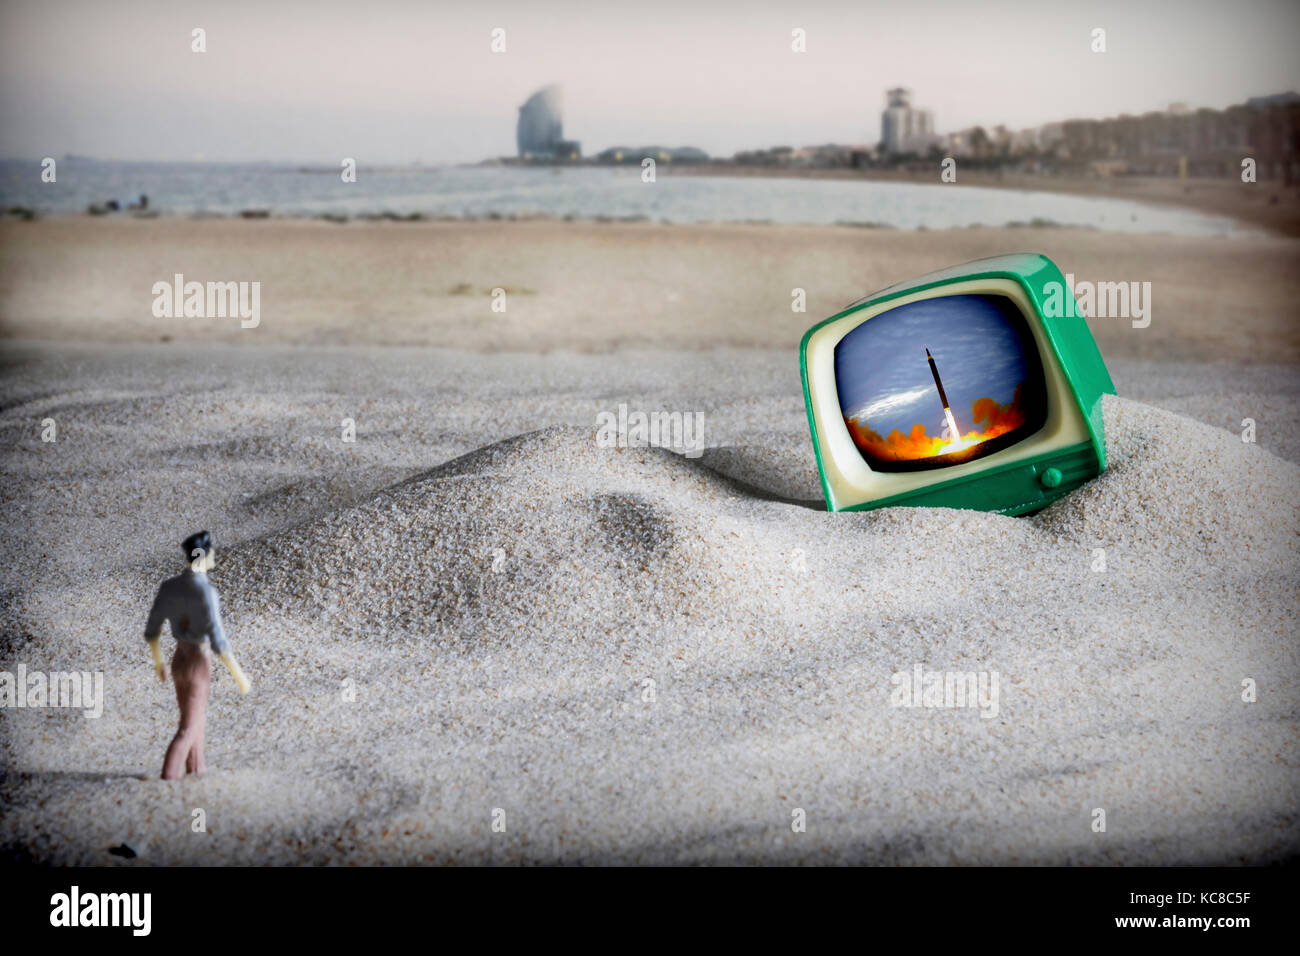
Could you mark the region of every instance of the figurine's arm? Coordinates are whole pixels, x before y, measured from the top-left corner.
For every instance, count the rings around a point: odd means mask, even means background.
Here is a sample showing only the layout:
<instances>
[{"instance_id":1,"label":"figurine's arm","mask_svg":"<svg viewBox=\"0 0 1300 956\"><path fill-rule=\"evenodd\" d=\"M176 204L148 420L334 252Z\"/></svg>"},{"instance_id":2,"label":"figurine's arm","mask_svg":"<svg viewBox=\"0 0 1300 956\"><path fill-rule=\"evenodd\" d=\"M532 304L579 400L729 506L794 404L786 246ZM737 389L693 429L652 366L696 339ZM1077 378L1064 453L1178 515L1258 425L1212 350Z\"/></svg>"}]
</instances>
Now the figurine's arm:
<instances>
[{"instance_id":1,"label":"figurine's arm","mask_svg":"<svg viewBox=\"0 0 1300 956\"><path fill-rule=\"evenodd\" d=\"M250 682L237 661L229 650L219 654L219 658L222 662L230 671L239 689L241 694L247 694L251 686Z\"/></svg>"},{"instance_id":2,"label":"figurine's arm","mask_svg":"<svg viewBox=\"0 0 1300 956\"><path fill-rule=\"evenodd\" d=\"M160 644L161 629L165 614L163 591L161 587L151 609L145 630L145 637L149 644L154 663L155 671L160 680L165 682L168 676Z\"/></svg>"},{"instance_id":3,"label":"figurine's arm","mask_svg":"<svg viewBox=\"0 0 1300 956\"><path fill-rule=\"evenodd\" d=\"M155 671L160 680L165 682L168 676L161 649L159 637L156 635L148 641L154 662Z\"/></svg>"},{"instance_id":4,"label":"figurine's arm","mask_svg":"<svg viewBox=\"0 0 1300 956\"><path fill-rule=\"evenodd\" d=\"M209 612L211 623L211 644L218 657L231 673L241 694L247 694L251 686L250 682L232 653L221 622L220 603L216 591L213 589L208 591L209 605Z\"/></svg>"}]
</instances>

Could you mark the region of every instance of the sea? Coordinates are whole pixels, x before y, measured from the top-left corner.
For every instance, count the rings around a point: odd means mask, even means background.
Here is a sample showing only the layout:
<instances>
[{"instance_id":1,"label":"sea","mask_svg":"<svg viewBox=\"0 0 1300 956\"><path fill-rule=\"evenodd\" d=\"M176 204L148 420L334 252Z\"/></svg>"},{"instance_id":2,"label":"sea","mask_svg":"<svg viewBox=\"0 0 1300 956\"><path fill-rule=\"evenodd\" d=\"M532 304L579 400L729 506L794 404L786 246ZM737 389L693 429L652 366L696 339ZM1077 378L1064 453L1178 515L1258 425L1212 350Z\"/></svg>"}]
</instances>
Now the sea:
<instances>
[{"instance_id":1,"label":"sea","mask_svg":"<svg viewBox=\"0 0 1300 956\"><path fill-rule=\"evenodd\" d=\"M43 182L39 162L0 160L0 209L30 209L39 215L77 214L114 199L123 208L147 194L150 215L258 215L347 218L386 217L640 219L673 223L749 222L915 229L941 229L982 225L1055 225L1123 232L1237 236L1258 234L1233 220L1194 211L1124 200L944 184L907 184L845 179L674 174L660 165L654 182L644 182L640 167L425 166L357 168L355 182L344 182L339 168L266 163L251 164L119 162L67 157L55 162L55 182Z\"/></svg>"}]
</instances>

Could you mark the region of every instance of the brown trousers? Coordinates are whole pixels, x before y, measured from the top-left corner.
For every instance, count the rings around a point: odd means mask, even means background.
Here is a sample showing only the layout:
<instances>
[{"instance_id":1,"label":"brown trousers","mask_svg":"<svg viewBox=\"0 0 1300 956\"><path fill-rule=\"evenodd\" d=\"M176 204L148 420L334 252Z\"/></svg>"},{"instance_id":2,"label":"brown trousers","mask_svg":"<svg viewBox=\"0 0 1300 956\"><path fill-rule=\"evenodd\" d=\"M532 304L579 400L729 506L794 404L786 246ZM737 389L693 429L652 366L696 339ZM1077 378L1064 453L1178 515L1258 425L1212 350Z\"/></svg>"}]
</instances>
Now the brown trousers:
<instances>
[{"instance_id":1,"label":"brown trousers","mask_svg":"<svg viewBox=\"0 0 1300 956\"><path fill-rule=\"evenodd\" d=\"M204 747L206 723L206 710L211 679L210 654L206 648L178 640L172 663L172 672L180 713L179 727L166 752L161 778L167 780L179 779L186 772L201 774L205 771Z\"/></svg>"}]
</instances>

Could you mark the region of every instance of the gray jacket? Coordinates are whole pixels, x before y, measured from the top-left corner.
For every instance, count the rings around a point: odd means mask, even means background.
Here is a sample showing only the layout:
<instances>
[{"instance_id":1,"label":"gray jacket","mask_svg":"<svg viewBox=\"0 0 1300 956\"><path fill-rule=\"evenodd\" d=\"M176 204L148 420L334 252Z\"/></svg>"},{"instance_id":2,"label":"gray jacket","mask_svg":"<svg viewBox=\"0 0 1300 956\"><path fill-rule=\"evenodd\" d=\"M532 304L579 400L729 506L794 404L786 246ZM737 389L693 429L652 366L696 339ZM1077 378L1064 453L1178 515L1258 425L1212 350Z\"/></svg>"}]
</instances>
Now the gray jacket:
<instances>
[{"instance_id":1,"label":"gray jacket","mask_svg":"<svg viewBox=\"0 0 1300 956\"><path fill-rule=\"evenodd\" d=\"M188 569L182 574L164 581L160 587L149 615L145 633L146 639L159 635L164 620L169 622L172 635L176 640L198 645L210 641L213 652L219 655L230 649L222 626L218 594L205 572L195 572Z\"/></svg>"}]
</instances>

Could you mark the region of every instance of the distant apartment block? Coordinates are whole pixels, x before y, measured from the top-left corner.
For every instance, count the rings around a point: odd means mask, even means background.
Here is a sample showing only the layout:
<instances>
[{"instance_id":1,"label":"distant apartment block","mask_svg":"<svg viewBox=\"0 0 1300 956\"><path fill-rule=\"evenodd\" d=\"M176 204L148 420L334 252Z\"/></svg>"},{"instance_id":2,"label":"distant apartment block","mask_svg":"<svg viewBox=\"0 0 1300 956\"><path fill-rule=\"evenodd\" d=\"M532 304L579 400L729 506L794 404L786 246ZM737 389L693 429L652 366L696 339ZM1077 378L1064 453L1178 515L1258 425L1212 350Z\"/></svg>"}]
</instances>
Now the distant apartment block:
<instances>
[{"instance_id":1,"label":"distant apartment block","mask_svg":"<svg viewBox=\"0 0 1300 956\"><path fill-rule=\"evenodd\" d=\"M1300 183L1300 95L1287 93L1254 98L1225 110L1192 109L1183 103L1172 103L1167 110L1103 119L1078 119L1051 123L1013 132L1002 126L966 128L939 137L944 155L1033 170L1049 169L1073 174L1232 177L1240 175L1242 159L1255 159L1257 178Z\"/></svg>"},{"instance_id":2,"label":"distant apartment block","mask_svg":"<svg viewBox=\"0 0 1300 956\"><path fill-rule=\"evenodd\" d=\"M1097 120L1066 120L1057 152L1059 159L1071 166L1142 175L1236 176L1240 173L1242 159L1254 158L1258 178L1300 183L1300 95L1292 92L1252 99L1224 110L1189 109L1183 104L1174 104L1169 110Z\"/></svg>"},{"instance_id":3,"label":"distant apartment block","mask_svg":"<svg viewBox=\"0 0 1300 956\"><path fill-rule=\"evenodd\" d=\"M922 154L939 141L934 134L932 114L927 110L913 108L910 103L911 91L902 87L897 87L886 92L887 105L881 117L881 146L884 153L891 156L913 153Z\"/></svg>"}]
</instances>

